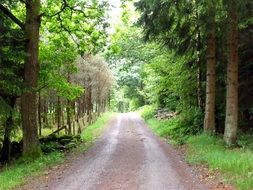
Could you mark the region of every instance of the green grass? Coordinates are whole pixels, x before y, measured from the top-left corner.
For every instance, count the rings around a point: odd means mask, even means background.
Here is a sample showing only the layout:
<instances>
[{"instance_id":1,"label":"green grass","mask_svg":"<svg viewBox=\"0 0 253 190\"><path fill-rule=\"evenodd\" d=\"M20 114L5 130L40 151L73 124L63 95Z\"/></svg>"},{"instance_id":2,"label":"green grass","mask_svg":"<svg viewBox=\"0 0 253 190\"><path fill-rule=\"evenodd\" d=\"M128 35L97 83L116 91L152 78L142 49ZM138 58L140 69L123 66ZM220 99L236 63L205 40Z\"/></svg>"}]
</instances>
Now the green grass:
<instances>
[{"instance_id":1,"label":"green grass","mask_svg":"<svg viewBox=\"0 0 253 190\"><path fill-rule=\"evenodd\" d=\"M97 121L88 127L82 132L81 137L84 142L92 143L93 142L100 136L103 131L105 125L108 121L114 114L115 113L105 113L100 117L99 117Z\"/></svg>"},{"instance_id":2,"label":"green grass","mask_svg":"<svg viewBox=\"0 0 253 190\"><path fill-rule=\"evenodd\" d=\"M192 128L184 126L182 123L181 118L177 117L167 120L159 120L155 118L147 119L146 121L147 123L150 127L157 135L167 139L171 143L169 144L177 145L184 144L193 132L194 133L198 133L192 129Z\"/></svg>"},{"instance_id":3,"label":"green grass","mask_svg":"<svg viewBox=\"0 0 253 190\"><path fill-rule=\"evenodd\" d=\"M0 190L8 190L13 188L18 185L22 184L26 179L26 177L31 176L35 176L39 174L42 170L49 166L55 165L60 163L64 161L64 157L63 153L57 152L55 152L48 155L44 155L37 159L33 162L27 163L20 163L18 162L11 166L6 166L8 167L3 168L3 170L0 174Z\"/></svg>"},{"instance_id":4,"label":"green grass","mask_svg":"<svg viewBox=\"0 0 253 190\"><path fill-rule=\"evenodd\" d=\"M243 149L235 148L237 149L227 149L222 139L217 137L204 135L194 136L189 139L187 143L189 148L188 147L188 151L187 160L191 163L203 163L207 164L211 170L216 170L220 171L225 180L226 181L232 184L237 188L241 190L253 190L253 153L251 150Z\"/></svg>"},{"instance_id":5,"label":"green grass","mask_svg":"<svg viewBox=\"0 0 253 190\"><path fill-rule=\"evenodd\" d=\"M24 159L21 158L13 164L9 166L4 167L0 173L0 190L7 190L11 189L20 185L26 181L27 177L32 176L37 176L41 174L45 169L51 166L62 163L66 158L64 153L58 152L54 152L47 155L43 155L34 161L32 162L24 162ZM84 142L77 148L72 151L74 152L78 152L87 150L90 146L101 134L107 121L112 117L113 113L105 113L94 123L86 128L81 135L82 139Z\"/></svg>"}]
</instances>

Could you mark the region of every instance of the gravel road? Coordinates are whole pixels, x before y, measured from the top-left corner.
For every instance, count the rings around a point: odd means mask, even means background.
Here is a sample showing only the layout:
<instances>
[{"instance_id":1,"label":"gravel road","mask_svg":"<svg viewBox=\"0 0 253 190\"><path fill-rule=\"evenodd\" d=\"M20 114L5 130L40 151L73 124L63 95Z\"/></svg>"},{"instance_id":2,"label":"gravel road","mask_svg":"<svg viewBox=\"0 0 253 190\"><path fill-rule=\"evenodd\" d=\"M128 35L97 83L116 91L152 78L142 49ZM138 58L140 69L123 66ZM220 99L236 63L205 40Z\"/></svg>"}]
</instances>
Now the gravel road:
<instances>
[{"instance_id":1,"label":"gravel road","mask_svg":"<svg viewBox=\"0 0 253 190\"><path fill-rule=\"evenodd\" d=\"M108 123L110 125L102 137L86 152L70 163L68 167L64 169L60 169L50 173L48 179L49 180L31 183L21 189L52 190L139 190L196 190L207 189L197 179L191 170L173 148L163 140L155 136L145 124L143 120L135 113L127 113L125 114L119 114Z\"/></svg>"}]
</instances>

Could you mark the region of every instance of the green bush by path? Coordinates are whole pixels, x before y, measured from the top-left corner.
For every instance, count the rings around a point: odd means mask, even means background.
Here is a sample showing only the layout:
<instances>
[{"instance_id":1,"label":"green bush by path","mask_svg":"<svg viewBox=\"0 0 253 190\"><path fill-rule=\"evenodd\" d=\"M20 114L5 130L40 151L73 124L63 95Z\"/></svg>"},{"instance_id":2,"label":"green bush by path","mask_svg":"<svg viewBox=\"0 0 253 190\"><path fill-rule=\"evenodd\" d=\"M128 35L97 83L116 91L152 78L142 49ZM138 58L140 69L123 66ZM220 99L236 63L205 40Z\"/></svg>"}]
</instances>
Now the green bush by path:
<instances>
[{"instance_id":1,"label":"green bush by path","mask_svg":"<svg viewBox=\"0 0 253 190\"><path fill-rule=\"evenodd\" d=\"M163 120L159 120L155 118L154 117L155 114L157 109L157 106L153 105L146 105L142 107L141 107L139 111L140 114L153 130L156 133L160 136L167 138L169 137L170 142L174 144L181 144L185 143L188 138L193 135L199 134L202 130L202 124L203 122L201 118L203 118L202 115L201 111L197 108L193 107L180 113L180 115L175 115L175 117L173 118Z\"/></svg>"},{"instance_id":2,"label":"green bush by path","mask_svg":"<svg viewBox=\"0 0 253 190\"><path fill-rule=\"evenodd\" d=\"M153 118L156 110L157 108L157 106L153 105L146 105L140 108L139 109L139 114L146 120Z\"/></svg>"}]
</instances>

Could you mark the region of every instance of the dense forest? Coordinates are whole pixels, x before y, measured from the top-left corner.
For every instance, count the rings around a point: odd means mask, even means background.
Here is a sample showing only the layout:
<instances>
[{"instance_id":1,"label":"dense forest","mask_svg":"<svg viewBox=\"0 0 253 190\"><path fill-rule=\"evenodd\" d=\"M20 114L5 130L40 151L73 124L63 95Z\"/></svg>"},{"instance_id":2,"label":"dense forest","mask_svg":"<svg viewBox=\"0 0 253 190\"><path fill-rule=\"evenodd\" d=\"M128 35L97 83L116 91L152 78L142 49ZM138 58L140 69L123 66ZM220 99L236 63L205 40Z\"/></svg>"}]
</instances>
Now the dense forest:
<instances>
[{"instance_id":1,"label":"dense forest","mask_svg":"<svg viewBox=\"0 0 253 190\"><path fill-rule=\"evenodd\" d=\"M122 1L118 7L108 0L6 0L0 2L0 161L3 165L20 157L33 161L45 153L42 143L45 138L53 134L60 136L79 136L85 127L95 122L106 111L124 112L142 110L144 117L152 118L162 110L172 116L173 127L165 131L165 136L177 140L180 144L186 143L189 136L203 134L222 138L228 149L240 148L246 145L252 152L253 118L253 9L253 0L221 0L215 1L193 0L154 0ZM113 11L119 11L119 15L112 14ZM240 140L246 138L245 142Z\"/></svg>"},{"instance_id":2,"label":"dense forest","mask_svg":"<svg viewBox=\"0 0 253 190\"><path fill-rule=\"evenodd\" d=\"M184 126L188 132L196 133L200 131L211 134L217 133L224 134L224 139L229 147L236 144L238 130L246 133L252 130L252 107L251 72L253 40L252 35L252 1L246 1L241 2L233 1L169 1L139 1L134 4L140 16L131 19L131 10L126 10L123 16L123 22L113 37L113 44L109 50L109 57L119 62L126 62L119 69L124 71L119 73L119 85L124 87L125 96L130 103L130 109L134 109L145 104L152 104L180 114Z\"/></svg>"},{"instance_id":3,"label":"dense forest","mask_svg":"<svg viewBox=\"0 0 253 190\"><path fill-rule=\"evenodd\" d=\"M106 19L108 5L106 2L92 1L41 1L31 1L7 1L0 4L1 30L0 46L1 56L1 84L0 88L1 102L1 162L9 161L11 156L15 155L18 152L12 152L13 145L12 140L21 141L23 155L29 157L35 157L41 153L39 146L39 138L42 134L42 128L54 129L55 125L58 132L62 129L66 129L66 134L74 134L80 131L80 120L84 118L89 123L106 108L111 88L113 84L113 77L105 61L99 54L104 47L107 35L106 30L108 26ZM14 150L19 152L22 150Z\"/></svg>"}]
</instances>

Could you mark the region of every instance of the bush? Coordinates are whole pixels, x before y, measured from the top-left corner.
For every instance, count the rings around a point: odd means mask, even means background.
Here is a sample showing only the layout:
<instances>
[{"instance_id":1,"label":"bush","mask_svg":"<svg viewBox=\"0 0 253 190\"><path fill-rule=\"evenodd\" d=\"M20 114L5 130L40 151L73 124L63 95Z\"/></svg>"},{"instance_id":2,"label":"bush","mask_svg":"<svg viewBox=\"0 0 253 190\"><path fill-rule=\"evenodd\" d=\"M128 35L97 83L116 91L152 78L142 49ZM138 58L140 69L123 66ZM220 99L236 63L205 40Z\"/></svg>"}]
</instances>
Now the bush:
<instances>
[{"instance_id":1,"label":"bush","mask_svg":"<svg viewBox=\"0 0 253 190\"><path fill-rule=\"evenodd\" d=\"M142 107L139 109L139 111L140 115L146 120L153 118L155 114L155 112L157 108L155 105L146 105Z\"/></svg>"},{"instance_id":2,"label":"bush","mask_svg":"<svg viewBox=\"0 0 253 190\"><path fill-rule=\"evenodd\" d=\"M191 135L196 132L194 128L193 130L192 127L185 125L183 125L183 123L180 117L175 117L177 118L172 118L168 120L162 120L160 121L154 118L152 119L147 120L147 122L152 129L153 131L154 129L155 133L164 138L169 139L172 144L184 144Z\"/></svg>"},{"instance_id":3,"label":"bush","mask_svg":"<svg viewBox=\"0 0 253 190\"><path fill-rule=\"evenodd\" d=\"M251 130L250 132L249 132L246 134L238 134L238 138L237 143L241 148L247 148L253 150L253 135Z\"/></svg>"},{"instance_id":4,"label":"bush","mask_svg":"<svg viewBox=\"0 0 253 190\"><path fill-rule=\"evenodd\" d=\"M200 133L202 131L203 119L203 115L201 111L197 108L189 108L189 109L182 112L177 117L166 120L158 120L154 118L154 111L155 111L154 107L150 106L144 106L141 110L141 115L147 122L156 133L160 136L168 139L174 144L184 144L190 136Z\"/></svg>"}]
</instances>

